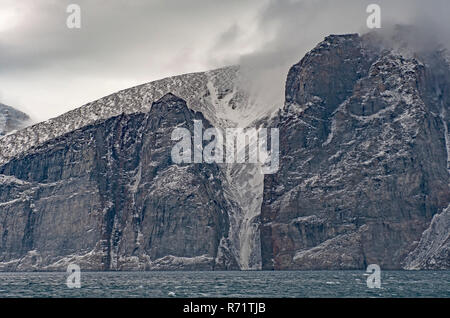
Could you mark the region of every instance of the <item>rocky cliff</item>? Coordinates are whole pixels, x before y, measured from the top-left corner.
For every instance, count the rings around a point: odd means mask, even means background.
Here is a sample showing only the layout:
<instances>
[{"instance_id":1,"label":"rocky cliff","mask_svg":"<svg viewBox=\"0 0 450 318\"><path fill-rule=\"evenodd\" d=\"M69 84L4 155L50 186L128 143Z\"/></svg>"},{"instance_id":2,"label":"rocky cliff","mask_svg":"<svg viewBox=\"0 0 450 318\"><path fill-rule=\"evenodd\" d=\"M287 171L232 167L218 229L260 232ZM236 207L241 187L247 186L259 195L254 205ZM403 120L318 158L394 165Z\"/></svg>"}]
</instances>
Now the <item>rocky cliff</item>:
<instances>
[{"instance_id":1,"label":"rocky cliff","mask_svg":"<svg viewBox=\"0 0 450 318\"><path fill-rule=\"evenodd\" d=\"M231 67L169 78L120 91L58 117L5 136L0 140L0 270L65 270L70 263L79 264L83 270L163 270L292 269L361 269L374 262L384 269L449 269L448 226L448 206L450 202L449 147L450 64L446 51L439 48L415 49L402 35L394 40L372 34L362 35L330 35L288 71L284 107L274 115L275 106L254 104L238 85L239 67ZM252 126L279 127L280 170L275 174L263 176L258 164L173 164L171 132L178 126L193 130L193 120L202 120L204 127L243 127Z\"/></svg>"},{"instance_id":2,"label":"rocky cliff","mask_svg":"<svg viewBox=\"0 0 450 318\"><path fill-rule=\"evenodd\" d=\"M240 69L236 65L211 71L180 75L159 80L123 90L92 102L62 115L7 135L1 140L0 155L0 165L6 164L15 158L22 158L45 144L48 150L61 137L87 127L97 129L98 123L122 115L148 114L151 104L166 94L172 93L186 101L187 107L204 115L206 121L217 127L245 127L254 121L269 116L274 110L274 104L266 107L249 100L249 95L238 86ZM223 179L223 191L229 201L238 202L239 208L227 210L228 222L223 229L228 231L228 239L222 241L222 247L217 258L224 260L226 268L235 268L233 261L237 260L239 269L260 269L260 263L258 219L262 194L262 185L263 179L255 165L223 165L221 175ZM169 259L164 259L161 266L152 265L151 268L182 268L182 263L191 263L190 268L206 268L190 262L188 258L183 259L168 255ZM12 205L18 202L8 195L9 188L4 186L4 199ZM87 252L83 250L74 253L68 260L76 260ZM129 263L128 268L150 268L146 265ZM32 169L52 169L54 168L35 165ZM51 204L38 209L52 209ZM60 201L71 200L61 196ZM19 269L34 268L29 266L23 266ZM84 205L89 206L93 202L85 202ZM180 264L171 267L170 262ZM9 262L9 258L5 257L3 262ZM153 247L158 248L154 240ZM0 216L3 211L0 205ZM46 156L43 152L41 159ZM5 182L11 178L4 178ZM9 266L4 268L18 268ZM78 229L82 233L84 229ZM201 229L196 233L202 233ZM171 131L165 132L170 135Z\"/></svg>"},{"instance_id":3,"label":"rocky cliff","mask_svg":"<svg viewBox=\"0 0 450 318\"><path fill-rule=\"evenodd\" d=\"M202 113L208 121L215 126L222 127L245 127L253 121L274 111L274 105L269 105L265 107L250 100L248 94L239 85L240 68L236 66L231 66L205 72L191 73L166 78L122 90L77 108L62 115L20 130L3 138L0 150L0 164L7 162L15 156L25 152L31 148L70 132L92 124L99 120L105 120L123 113L130 114L148 111L152 103L168 93L172 93L186 101L189 108Z\"/></svg>"},{"instance_id":4,"label":"rocky cliff","mask_svg":"<svg viewBox=\"0 0 450 318\"><path fill-rule=\"evenodd\" d=\"M205 270L238 268L237 261L229 250L228 231L229 225L228 214L240 208L235 203L226 198L223 172L214 164L204 165L192 164L178 165L171 162L171 150L174 143L170 138L174 127L183 127L193 131L193 119L203 120L205 128L210 125L201 114L190 110L184 101L169 93L153 104L149 112L129 115L125 114L100 121L47 142L12 160L0 168L0 234L0 269L5 270L65 270L69 263L75 263L85 270L111 270L188 269Z\"/></svg>"},{"instance_id":5,"label":"rocky cliff","mask_svg":"<svg viewBox=\"0 0 450 318\"><path fill-rule=\"evenodd\" d=\"M443 212L434 216L428 229L423 234L417 248L408 255L405 261L405 268L413 270L428 269L438 270L450 268L450 207L447 207Z\"/></svg>"},{"instance_id":6,"label":"rocky cliff","mask_svg":"<svg viewBox=\"0 0 450 318\"><path fill-rule=\"evenodd\" d=\"M407 255L414 248L433 217L448 206L450 199L448 164L448 110L450 103L450 77L448 62L441 53L420 56L407 50L388 46L372 34L361 37L356 35L329 36L289 71L286 84L286 103L279 117L280 141L280 169L277 174L266 176L264 182L264 196L261 213L262 269L360 269L371 263L379 264L384 269L401 269ZM448 233L449 227L444 225L442 230Z\"/></svg>"}]
</instances>

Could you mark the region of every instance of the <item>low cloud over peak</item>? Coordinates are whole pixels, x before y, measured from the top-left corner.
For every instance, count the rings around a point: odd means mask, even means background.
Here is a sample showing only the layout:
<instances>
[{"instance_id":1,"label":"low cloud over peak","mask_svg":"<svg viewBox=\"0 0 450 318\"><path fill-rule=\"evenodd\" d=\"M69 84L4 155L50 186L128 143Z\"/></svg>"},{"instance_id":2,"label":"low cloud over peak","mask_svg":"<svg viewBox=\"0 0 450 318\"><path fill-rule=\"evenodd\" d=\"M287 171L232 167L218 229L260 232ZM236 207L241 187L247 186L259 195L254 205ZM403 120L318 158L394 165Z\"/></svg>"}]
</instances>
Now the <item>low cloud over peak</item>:
<instances>
[{"instance_id":1,"label":"low cloud over peak","mask_svg":"<svg viewBox=\"0 0 450 318\"><path fill-rule=\"evenodd\" d=\"M284 89L282 85L288 69L327 35L333 33L363 33L368 32L366 6L374 1L347 0L343 1L319 0L283 0L271 1L250 0L242 1L196 0L184 1L166 0L125 2L117 0L100 1L6 0L0 0L3 22L0 27L0 101L19 108L38 120L50 118L105 95L127 87L181 73L197 71L233 64L241 64L243 72L242 81L254 95L267 103L281 103ZM449 44L448 0L433 0L426 3L416 0L385 1L376 1L381 6L383 29L395 24L409 24L421 26L425 34L438 34L437 39ZM82 29L70 29L66 27L67 5L74 2L81 6Z\"/></svg>"}]
</instances>

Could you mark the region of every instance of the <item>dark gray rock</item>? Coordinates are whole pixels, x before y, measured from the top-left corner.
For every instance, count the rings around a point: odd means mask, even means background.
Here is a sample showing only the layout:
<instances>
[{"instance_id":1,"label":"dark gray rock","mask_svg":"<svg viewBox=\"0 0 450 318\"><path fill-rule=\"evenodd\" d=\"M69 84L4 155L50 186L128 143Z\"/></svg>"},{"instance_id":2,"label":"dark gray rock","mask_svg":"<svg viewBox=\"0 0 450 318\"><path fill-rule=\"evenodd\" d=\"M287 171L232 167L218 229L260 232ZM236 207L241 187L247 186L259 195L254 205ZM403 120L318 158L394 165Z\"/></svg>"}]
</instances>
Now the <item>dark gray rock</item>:
<instances>
[{"instance_id":1,"label":"dark gray rock","mask_svg":"<svg viewBox=\"0 0 450 318\"><path fill-rule=\"evenodd\" d=\"M277 174L266 176L264 182L264 196L261 214L262 269L360 269L374 262L386 269L399 269L408 254L414 247L433 217L450 203L448 164L448 118L450 77L448 63L441 57L410 55L388 47L382 47L372 34L367 36L349 35L328 37L291 69L286 82L286 104L279 117L280 141L280 169Z\"/></svg>"},{"instance_id":2,"label":"dark gray rock","mask_svg":"<svg viewBox=\"0 0 450 318\"><path fill-rule=\"evenodd\" d=\"M0 270L65 270L69 263L75 263L85 270L158 270L177 269L204 270L237 268L237 261L227 247L228 225L228 212L239 208L224 196L223 173L216 164L192 164L176 165L171 160L171 149L175 142L170 139L173 127L184 127L193 132L193 119L203 120L206 128L209 124L202 115L189 109L184 101L169 93L153 105L147 114L123 115L104 120L62 136L32 149L25 154L10 161L1 167L0 198Z\"/></svg>"},{"instance_id":3,"label":"dark gray rock","mask_svg":"<svg viewBox=\"0 0 450 318\"><path fill-rule=\"evenodd\" d=\"M436 215L435 215L428 229L424 232L420 241L416 249L409 254L405 260L405 269L413 270L430 269L436 270L449 269L450 267L450 206L441 213Z\"/></svg>"}]
</instances>

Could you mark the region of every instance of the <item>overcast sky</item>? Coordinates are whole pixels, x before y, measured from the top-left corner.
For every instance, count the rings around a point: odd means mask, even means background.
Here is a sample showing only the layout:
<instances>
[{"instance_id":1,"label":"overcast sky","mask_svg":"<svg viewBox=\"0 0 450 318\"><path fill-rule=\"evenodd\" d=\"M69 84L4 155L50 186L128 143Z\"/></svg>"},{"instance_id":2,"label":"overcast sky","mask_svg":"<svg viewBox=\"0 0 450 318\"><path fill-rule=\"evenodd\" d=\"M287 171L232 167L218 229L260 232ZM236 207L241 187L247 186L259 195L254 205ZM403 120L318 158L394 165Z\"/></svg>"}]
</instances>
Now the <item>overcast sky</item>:
<instances>
[{"instance_id":1,"label":"overcast sky","mask_svg":"<svg viewBox=\"0 0 450 318\"><path fill-rule=\"evenodd\" d=\"M28 113L37 121L44 120L121 89L169 76L188 72L201 71L232 64L241 64L247 70L245 82L265 98L280 99L288 67L297 62L325 36L331 33L367 32L366 21L368 15L365 10L369 3L381 4L383 28L390 23L411 23L436 24L436 28L444 34L449 33L450 0L419 1L415 0L366 1L360 0L146 0L0 0L0 102L13 106ZM81 29L68 29L66 25L66 8L71 2L81 6Z\"/></svg>"}]
</instances>

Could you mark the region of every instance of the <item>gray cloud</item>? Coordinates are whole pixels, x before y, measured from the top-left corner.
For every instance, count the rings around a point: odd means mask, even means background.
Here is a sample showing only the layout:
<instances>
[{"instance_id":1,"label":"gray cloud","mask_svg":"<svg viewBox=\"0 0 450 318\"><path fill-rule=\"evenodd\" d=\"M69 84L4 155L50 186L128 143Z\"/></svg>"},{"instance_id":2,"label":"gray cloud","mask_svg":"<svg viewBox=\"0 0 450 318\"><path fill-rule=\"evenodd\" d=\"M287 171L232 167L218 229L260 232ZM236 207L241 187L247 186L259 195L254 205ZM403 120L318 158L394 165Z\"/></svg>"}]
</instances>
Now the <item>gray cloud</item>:
<instances>
[{"instance_id":1,"label":"gray cloud","mask_svg":"<svg viewBox=\"0 0 450 318\"><path fill-rule=\"evenodd\" d=\"M257 0L245 1L192 0L188 1L160 0L147 1L139 0L128 1L116 0L0 0L0 10L16 11L19 22L16 27L2 32L0 26L0 90L3 102L13 105L29 113L39 121L62 113L70 109L123 88L181 73L205 70L209 68L205 55L211 44L225 30L238 21L243 25L253 9L258 7L262 2ZM66 27L66 8L69 3L80 4L82 15L82 29L72 31Z\"/></svg>"},{"instance_id":2,"label":"gray cloud","mask_svg":"<svg viewBox=\"0 0 450 318\"><path fill-rule=\"evenodd\" d=\"M365 33L371 31L367 27L366 22L368 15L365 10L369 4L375 3L380 5L382 14L382 29L378 31L388 36L392 35L393 26L398 24L416 25L417 29L415 33L411 35L411 44L425 48L438 42L445 44L449 43L450 25L448 17L450 13L450 3L446 0L434 0L425 2L417 0L377 0L348 0L344 1L326 0L271 0L257 16L258 33L266 35L266 41L253 52L234 56L235 63L241 65L243 70L242 82L258 100L262 104L283 104L284 86L286 75L290 67L297 62L320 41L329 34L353 33ZM231 35L240 36L231 30L226 31L223 37L227 38L227 42L232 43ZM223 63L228 62L233 59L227 56ZM212 59L217 63L218 57Z\"/></svg>"},{"instance_id":3,"label":"gray cloud","mask_svg":"<svg viewBox=\"0 0 450 318\"><path fill-rule=\"evenodd\" d=\"M433 37L449 44L449 5L447 0L433 0L425 2L417 0L378 1L352 0L339 1L329 0L157 0L150 1L138 0L129 1L115 0L0 0L0 10L13 11L17 16L17 26L2 31L0 20L0 91L1 101L24 110L39 120L46 119L118 90L162 77L232 64L241 64L243 68L242 83L264 103L277 104L282 102L285 77L290 66L299 61L304 54L330 33L367 33L365 9L369 3L381 4L383 28L387 30L391 24L416 24L422 26L423 34L420 38L429 40ZM67 30L65 23L67 17L66 8L69 3L78 3L82 10L82 28L78 30Z\"/></svg>"}]
</instances>

